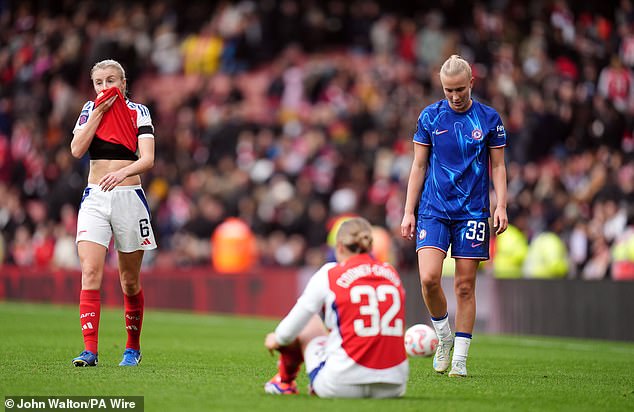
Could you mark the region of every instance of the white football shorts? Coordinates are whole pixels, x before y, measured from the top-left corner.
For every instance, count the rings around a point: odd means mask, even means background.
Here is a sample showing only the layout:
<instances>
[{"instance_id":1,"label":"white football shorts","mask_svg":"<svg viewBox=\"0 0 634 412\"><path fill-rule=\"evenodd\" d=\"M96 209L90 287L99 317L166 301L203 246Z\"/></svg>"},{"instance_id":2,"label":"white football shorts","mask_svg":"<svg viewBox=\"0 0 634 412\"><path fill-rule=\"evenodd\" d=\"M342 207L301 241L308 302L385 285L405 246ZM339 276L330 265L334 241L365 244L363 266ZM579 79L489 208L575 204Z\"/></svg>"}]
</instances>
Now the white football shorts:
<instances>
[{"instance_id":1,"label":"white football shorts","mask_svg":"<svg viewBox=\"0 0 634 412\"><path fill-rule=\"evenodd\" d=\"M352 384L344 384L340 383L336 375L328 366L326 351L327 336L319 336L312 339L307 345L304 352L304 358L306 370L309 376L311 390L314 391L317 396L327 398L387 398L400 397L404 395L406 390L406 384L378 383Z\"/></svg>"},{"instance_id":2,"label":"white football shorts","mask_svg":"<svg viewBox=\"0 0 634 412\"><path fill-rule=\"evenodd\" d=\"M102 191L98 185L88 184L83 194L78 216L76 242L89 241L109 247L110 240L114 235L114 245L117 250L126 253L142 250L151 250L157 247L151 224L149 207L143 190L140 185L126 186L119 186L107 192Z\"/></svg>"}]
</instances>

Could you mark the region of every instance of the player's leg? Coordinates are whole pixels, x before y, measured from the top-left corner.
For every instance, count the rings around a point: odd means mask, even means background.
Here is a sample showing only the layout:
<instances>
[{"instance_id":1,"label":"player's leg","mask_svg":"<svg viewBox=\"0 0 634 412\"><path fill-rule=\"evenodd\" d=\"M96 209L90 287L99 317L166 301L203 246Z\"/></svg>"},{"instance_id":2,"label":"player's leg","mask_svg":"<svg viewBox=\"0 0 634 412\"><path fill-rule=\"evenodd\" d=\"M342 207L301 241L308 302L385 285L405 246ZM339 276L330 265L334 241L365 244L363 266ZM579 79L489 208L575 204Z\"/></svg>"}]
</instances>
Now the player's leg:
<instances>
[{"instance_id":1,"label":"player's leg","mask_svg":"<svg viewBox=\"0 0 634 412\"><path fill-rule=\"evenodd\" d=\"M448 318L446 297L441 285L442 265L446 254L441 250L433 248L424 248L419 250L418 254L420 279L421 281L423 298L431 316L431 321L439 340L433 362L433 367L437 372L442 373L448 369L450 362L450 355L453 344L453 338Z\"/></svg>"},{"instance_id":2,"label":"player's leg","mask_svg":"<svg viewBox=\"0 0 634 412\"><path fill-rule=\"evenodd\" d=\"M489 258L489 247L490 231L487 219L471 219L473 220L456 221L452 228L452 255L455 259L456 265L454 283L454 291L456 298L456 315L455 319L456 331L455 344L451 370L448 376L467 376L466 363L476 316L475 286L477 269L480 262Z\"/></svg>"},{"instance_id":3,"label":"player's leg","mask_svg":"<svg viewBox=\"0 0 634 412\"><path fill-rule=\"evenodd\" d=\"M475 289L477 269L480 262L480 260L456 258L456 269L454 281L454 290L457 303L455 320L456 332L460 332L472 334L475 322L476 310Z\"/></svg>"},{"instance_id":4,"label":"player's leg","mask_svg":"<svg viewBox=\"0 0 634 412\"><path fill-rule=\"evenodd\" d=\"M417 223L416 246L418 261L419 273L422 290L422 295L427 308L433 318L443 318L447 313L447 301L441 283L443 262L446 256L450 240L450 229L446 221L442 219L432 218L427 218L419 216ZM444 331L440 331L439 339Z\"/></svg>"},{"instance_id":5,"label":"player's leg","mask_svg":"<svg viewBox=\"0 0 634 412\"><path fill-rule=\"evenodd\" d=\"M296 340L290 344L279 348L278 350L280 354L278 361L278 373L265 384L265 392L272 394L294 394L298 393L297 386L295 381L301 365L304 361L304 353L309 345L314 345L313 341L317 337L325 337L327 333L322 321L318 316L314 315L310 319L306 326L302 330ZM315 362L312 356L307 362L307 372L312 367ZM310 350L310 354L318 352L315 350Z\"/></svg>"},{"instance_id":6,"label":"player's leg","mask_svg":"<svg viewBox=\"0 0 634 412\"><path fill-rule=\"evenodd\" d=\"M125 186L115 188L112 193L113 198L112 203L112 225L115 241L115 246L118 251L119 270L121 287L124 295L125 320L128 337L124 354L120 366L137 366L141 360L140 339L144 307L144 297L140 281L140 270L145 250L156 249L156 244L150 221L150 212L144 192L140 186Z\"/></svg>"},{"instance_id":7,"label":"player's leg","mask_svg":"<svg viewBox=\"0 0 634 412\"><path fill-rule=\"evenodd\" d=\"M419 273L424 301L430 313L433 325L439 340L433 362L434 370L441 373L448 369L450 362L450 354L453 344L453 338L448 318L446 297L442 288L441 281L443 263L449 246L450 238L450 229L447 221L440 219L419 217L417 224L417 244Z\"/></svg>"},{"instance_id":8,"label":"player's leg","mask_svg":"<svg viewBox=\"0 0 634 412\"><path fill-rule=\"evenodd\" d=\"M140 350L140 338L142 326L144 310L144 297L140 282L140 271L144 253L143 249L128 253L118 252L120 282L124 297L124 303L125 321L127 333L127 339L126 348L120 366L137 366L140 362L142 358Z\"/></svg>"},{"instance_id":9,"label":"player's leg","mask_svg":"<svg viewBox=\"0 0 634 412\"><path fill-rule=\"evenodd\" d=\"M84 340L85 350L71 362L76 366L96 366L98 362L98 335L101 303L100 298L100 293L106 256L109 244L112 237L112 231L109 220L109 210L104 206L108 204L108 194L101 192L98 186L89 184L84 191L78 214L76 240L82 275L82 289L80 295L80 321Z\"/></svg>"},{"instance_id":10,"label":"player's leg","mask_svg":"<svg viewBox=\"0 0 634 412\"><path fill-rule=\"evenodd\" d=\"M448 376L467 376L466 362L475 321L476 310L475 291L476 276L479 260L456 258L456 270L454 282L454 289L456 297L456 316L455 321L456 329L456 333L452 363L452 369Z\"/></svg>"},{"instance_id":11,"label":"player's leg","mask_svg":"<svg viewBox=\"0 0 634 412\"><path fill-rule=\"evenodd\" d=\"M100 294L107 248L100 244L89 241L80 241L78 244L78 252L82 274L82 289L80 293L80 302L79 306L80 314L80 319L85 349L78 357L74 358L72 362L74 366L96 366L98 362L98 337L101 303Z\"/></svg>"},{"instance_id":12,"label":"player's leg","mask_svg":"<svg viewBox=\"0 0 634 412\"><path fill-rule=\"evenodd\" d=\"M283 395L290 394L298 394L297 386L295 381L301 365L303 361L302 349L298 339L297 339L290 344L279 348L279 357L277 361L277 372L264 386L265 392L271 394L279 394Z\"/></svg>"},{"instance_id":13,"label":"player's leg","mask_svg":"<svg viewBox=\"0 0 634 412\"><path fill-rule=\"evenodd\" d=\"M426 306L433 318L443 318L447 313L447 304L446 297L442 288L441 284L442 266L446 253L441 250L434 248L423 248L418 251L418 258L419 274L421 283L422 295Z\"/></svg>"}]
</instances>

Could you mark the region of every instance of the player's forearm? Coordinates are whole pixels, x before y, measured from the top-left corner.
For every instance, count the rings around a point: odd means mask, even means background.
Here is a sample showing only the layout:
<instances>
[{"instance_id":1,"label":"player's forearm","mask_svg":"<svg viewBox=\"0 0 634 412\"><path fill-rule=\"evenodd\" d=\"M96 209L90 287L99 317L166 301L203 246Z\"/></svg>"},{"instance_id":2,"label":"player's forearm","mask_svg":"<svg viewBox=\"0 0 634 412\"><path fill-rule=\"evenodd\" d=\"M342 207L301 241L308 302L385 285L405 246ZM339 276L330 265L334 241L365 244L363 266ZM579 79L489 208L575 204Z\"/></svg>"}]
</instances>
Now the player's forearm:
<instances>
[{"instance_id":1,"label":"player's forearm","mask_svg":"<svg viewBox=\"0 0 634 412\"><path fill-rule=\"evenodd\" d=\"M496 199L496 208L507 208L507 186L506 169L503 163L502 165L492 167L492 177Z\"/></svg>"},{"instance_id":2,"label":"player's forearm","mask_svg":"<svg viewBox=\"0 0 634 412\"><path fill-rule=\"evenodd\" d=\"M93 111L90 116L85 126L75 132L70 147L72 156L76 158L81 158L86 152L90 146L90 145L103 116L103 113L98 111Z\"/></svg>"},{"instance_id":3,"label":"player's forearm","mask_svg":"<svg viewBox=\"0 0 634 412\"><path fill-rule=\"evenodd\" d=\"M309 311L302 306L296 304L289 313L280 323L275 330L276 340L282 346L290 344L299 334L313 315L313 313Z\"/></svg>"},{"instance_id":4,"label":"player's forearm","mask_svg":"<svg viewBox=\"0 0 634 412\"><path fill-rule=\"evenodd\" d=\"M413 165L410 174L407 187L406 199L404 211L405 214L413 214L419 199L423 184L424 180L425 173L425 169L415 165Z\"/></svg>"},{"instance_id":5,"label":"player's forearm","mask_svg":"<svg viewBox=\"0 0 634 412\"><path fill-rule=\"evenodd\" d=\"M128 177L142 174L152 168L154 164L154 156L145 155L141 157L137 160L129 165L121 169L125 174Z\"/></svg>"}]
</instances>

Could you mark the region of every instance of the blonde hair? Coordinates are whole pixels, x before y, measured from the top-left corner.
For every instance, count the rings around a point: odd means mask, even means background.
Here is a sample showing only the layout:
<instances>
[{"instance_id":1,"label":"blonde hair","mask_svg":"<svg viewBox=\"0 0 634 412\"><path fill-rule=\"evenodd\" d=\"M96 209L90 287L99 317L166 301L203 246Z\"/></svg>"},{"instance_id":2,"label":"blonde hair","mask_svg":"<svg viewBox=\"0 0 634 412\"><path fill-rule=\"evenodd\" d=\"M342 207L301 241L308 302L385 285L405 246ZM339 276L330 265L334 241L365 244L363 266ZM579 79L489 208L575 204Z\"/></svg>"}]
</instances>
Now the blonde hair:
<instances>
[{"instance_id":1,"label":"blonde hair","mask_svg":"<svg viewBox=\"0 0 634 412\"><path fill-rule=\"evenodd\" d=\"M107 59L96 63L92 68L90 74L92 80L93 75L96 70L105 69L109 67L114 68L119 71L123 80L125 80L125 71L123 67L120 63L115 60L111 59Z\"/></svg>"},{"instance_id":2,"label":"blonde hair","mask_svg":"<svg viewBox=\"0 0 634 412\"><path fill-rule=\"evenodd\" d=\"M472 77L472 70L470 64L464 59L458 55L452 55L442 65L440 70L440 74L446 76L454 76L458 75L465 72L470 80Z\"/></svg>"},{"instance_id":3,"label":"blonde hair","mask_svg":"<svg viewBox=\"0 0 634 412\"><path fill-rule=\"evenodd\" d=\"M369 222L365 219L361 217L354 217L343 222L338 230L336 240L341 243L350 251L354 253L369 253L372 249L373 241L372 228Z\"/></svg>"}]
</instances>

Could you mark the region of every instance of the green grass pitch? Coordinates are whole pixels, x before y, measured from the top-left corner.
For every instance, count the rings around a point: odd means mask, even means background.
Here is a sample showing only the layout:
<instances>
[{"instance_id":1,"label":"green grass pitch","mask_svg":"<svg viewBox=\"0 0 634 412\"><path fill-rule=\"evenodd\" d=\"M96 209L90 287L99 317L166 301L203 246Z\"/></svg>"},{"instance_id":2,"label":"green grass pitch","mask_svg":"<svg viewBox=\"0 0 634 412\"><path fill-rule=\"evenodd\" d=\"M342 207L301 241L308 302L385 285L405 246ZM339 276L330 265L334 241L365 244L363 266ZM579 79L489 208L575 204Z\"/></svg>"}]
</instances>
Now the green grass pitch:
<instances>
[{"instance_id":1,"label":"green grass pitch","mask_svg":"<svg viewBox=\"0 0 634 412\"><path fill-rule=\"evenodd\" d=\"M277 397L264 394L261 386L275 373L275 360L263 347L264 335L276 325L275 320L169 312L146 310L142 339L143 361L138 368L118 368L125 342L125 333L122 309L107 309L102 312L100 327L100 365L95 368L73 368L70 362L83 348L76 307L5 302L0 302L0 393L2 397L9 395L63 395L144 396L145 411L347 411L610 411L634 411L634 343L528 337L495 336L476 334L470 350L468 379L452 379L432 371L430 358L412 359L407 395L402 399L378 400L327 400L306 395L307 379L303 373L298 381L300 396Z\"/></svg>"}]
</instances>

